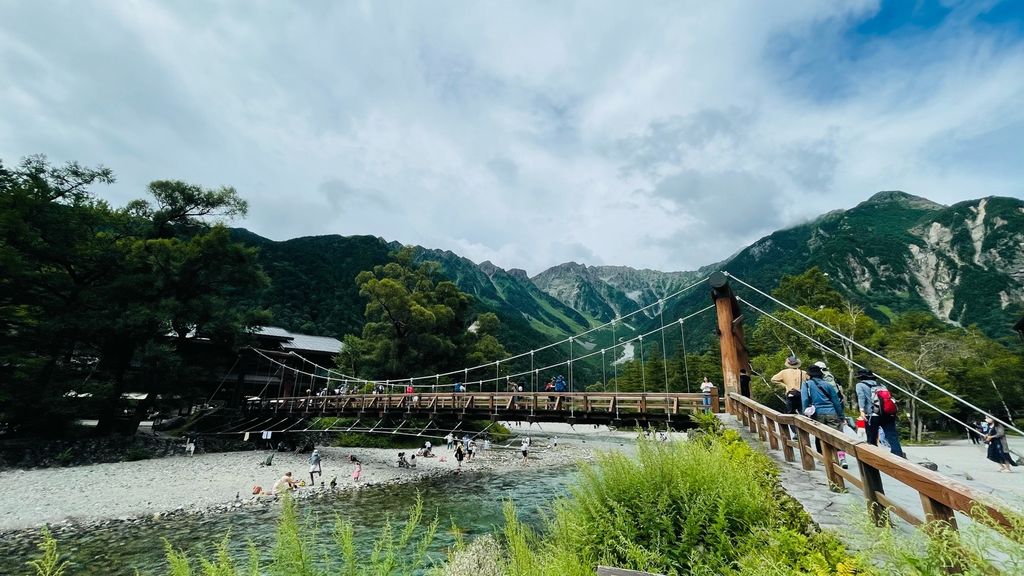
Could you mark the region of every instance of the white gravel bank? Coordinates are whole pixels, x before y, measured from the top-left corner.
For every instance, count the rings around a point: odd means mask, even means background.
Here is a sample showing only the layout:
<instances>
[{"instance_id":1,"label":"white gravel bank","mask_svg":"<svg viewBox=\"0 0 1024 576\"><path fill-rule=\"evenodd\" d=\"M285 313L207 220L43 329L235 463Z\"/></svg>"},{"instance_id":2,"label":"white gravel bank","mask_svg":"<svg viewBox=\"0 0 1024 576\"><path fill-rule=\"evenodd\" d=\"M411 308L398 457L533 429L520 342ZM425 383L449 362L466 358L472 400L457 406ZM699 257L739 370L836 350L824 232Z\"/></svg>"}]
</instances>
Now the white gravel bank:
<instances>
[{"instance_id":1,"label":"white gravel bank","mask_svg":"<svg viewBox=\"0 0 1024 576\"><path fill-rule=\"evenodd\" d=\"M183 509L200 510L232 502L238 494L242 500L250 500L253 486L258 484L268 491L285 472L291 470L295 479L308 481L308 454L276 453L271 468L258 465L270 453L257 451L204 454L129 462L100 464L76 467L0 472L0 524L0 532L68 521L78 523L146 516ZM362 463L361 485L410 481L434 474L448 474L456 472L456 461L442 446L434 452L447 458L416 458L416 469L396 468L398 449L338 448L321 448L324 483L336 476L339 489L354 488L357 483L350 477L354 467L347 458L354 453ZM566 465L590 456L590 451L583 442L568 440L552 451L537 447L530 454L529 467ZM471 471L510 469L523 466L519 452L510 450L491 450L462 465L464 470ZM318 487L300 488L300 492L314 490Z\"/></svg>"}]
</instances>

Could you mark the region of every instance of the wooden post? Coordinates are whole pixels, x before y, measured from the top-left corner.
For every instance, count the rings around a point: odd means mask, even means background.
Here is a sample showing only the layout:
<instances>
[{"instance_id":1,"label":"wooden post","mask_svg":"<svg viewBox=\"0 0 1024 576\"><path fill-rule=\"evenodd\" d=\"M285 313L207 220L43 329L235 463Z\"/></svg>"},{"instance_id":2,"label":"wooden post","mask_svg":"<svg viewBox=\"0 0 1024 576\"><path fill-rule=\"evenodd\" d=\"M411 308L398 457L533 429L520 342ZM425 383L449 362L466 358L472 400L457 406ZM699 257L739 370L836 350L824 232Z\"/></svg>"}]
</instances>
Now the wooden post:
<instances>
[{"instance_id":1,"label":"wooden post","mask_svg":"<svg viewBox=\"0 0 1024 576\"><path fill-rule=\"evenodd\" d=\"M811 453L814 448L810 441L809 433L803 429L798 427L797 432L798 444L800 452L802 468L805 470L815 470L815 465L814 458Z\"/></svg>"},{"instance_id":2,"label":"wooden post","mask_svg":"<svg viewBox=\"0 0 1024 576\"><path fill-rule=\"evenodd\" d=\"M858 465L860 469L863 487L863 494L867 502L868 510L877 526L884 526L889 522L888 513L884 507L878 500L877 494L880 493L884 494L880 472L875 468L866 464L858 458Z\"/></svg>"},{"instance_id":3,"label":"wooden post","mask_svg":"<svg viewBox=\"0 0 1024 576\"><path fill-rule=\"evenodd\" d=\"M779 450L779 446L778 441L775 423L766 414L764 418L767 435L770 448L774 450Z\"/></svg>"},{"instance_id":4,"label":"wooden post","mask_svg":"<svg viewBox=\"0 0 1024 576\"><path fill-rule=\"evenodd\" d=\"M819 439L822 446L822 452L825 462L825 470L829 485L830 490L836 492L845 492L845 482L843 477L835 471L835 466L839 465L838 450L823 439Z\"/></svg>"},{"instance_id":5,"label":"wooden post","mask_svg":"<svg viewBox=\"0 0 1024 576\"><path fill-rule=\"evenodd\" d=\"M790 462L795 462L795 456L793 448L790 443L790 431L788 426L780 422L776 422L775 425L779 434L779 436L785 461Z\"/></svg>"},{"instance_id":6,"label":"wooden post","mask_svg":"<svg viewBox=\"0 0 1024 576\"><path fill-rule=\"evenodd\" d=\"M924 509L926 522L943 521L949 524L954 530L958 529L953 509L939 501L932 498L924 494L920 494L920 498Z\"/></svg>"},{"instance_id":7,"label":"wooden post","mask_svg":"<svg viewBox=\"0 0 1024 576\"><path fill-rule=\"evenodd\" d=\"M723 382L726 398L726 410L731 411L730 393L740 393L739 382L740 369L749 369L749 361L743 335L742 324L742 314L735 296L728 283L727 276L721 272L715 272L710 275L711 295L716 307L717 319L717 329L720 339L720 350L723 373Z\"/></svg>"}]
</instances>

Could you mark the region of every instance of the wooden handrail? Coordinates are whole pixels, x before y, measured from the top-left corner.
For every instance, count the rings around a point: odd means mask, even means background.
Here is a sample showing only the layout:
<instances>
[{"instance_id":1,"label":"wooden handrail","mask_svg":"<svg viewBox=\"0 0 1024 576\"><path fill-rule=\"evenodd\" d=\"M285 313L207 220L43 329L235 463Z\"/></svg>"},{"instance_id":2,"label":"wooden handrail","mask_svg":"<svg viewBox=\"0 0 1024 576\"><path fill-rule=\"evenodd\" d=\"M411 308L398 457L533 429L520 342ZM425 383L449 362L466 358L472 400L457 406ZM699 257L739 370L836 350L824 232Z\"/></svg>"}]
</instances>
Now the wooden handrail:
<instances>
[{"instance_id":1,"label":"wooden handrail","mask_svg":"<svg viewBox=\"0 0 1024 576\"><path fill-rule=\"evenodd\" d=\"M283 412L299 417L337 415L361 415L368 411L401 415L426 414L454 414L463 417L520 420L587 422L597 423L624 420L676 422L673 417L703 410L720 411L721 405L716 391L712 394L710 408L704 405L705 396L701 393L626 392L597 391L593 392L519 391L471 391L455 393L446 391L391 394L353 394L267 398L250 398L244 404L249 411ZM681 418L678 423L691 422Z\"/></svg>"},{"instance_id":2,"label":"wooden handrail","mask_svg":"<svg viewBox=\"0 0 1024 576\"><path fill-rule=\"evenodd\" d=\"M814 469L814 460L819 459L825 464L826 474L833 489L843 489L843 479L849 480L861 489L871 512L879 523L888 521L887 511L891 511L914 525L933 520L944 520L956 529L954 510L970 515L980 511L1004 528L1013 528L1015 514L996 505L983 494L946 476L894 455L886 450L859 440L853 440L836 430L801 415L783 414L742 395L731 393L727 404L735 417L748 426L752 432L758 432L765 422L759 422L763 418L779 429L776 438L782 441L782 446L789 445L789 434L782 432L789 425L796 429L799 439L797 443L805 469ZM919 517L899 506L883 493L882 473L916 491L920 496L924 513ZM858 461L859 477L840 467L834 453L841 449ZM820 440L823 453L820 458L807 438L811 434ZM1019 538L1012 530L1008 530L1012 537Z\"/></svg>"}]
</instances>

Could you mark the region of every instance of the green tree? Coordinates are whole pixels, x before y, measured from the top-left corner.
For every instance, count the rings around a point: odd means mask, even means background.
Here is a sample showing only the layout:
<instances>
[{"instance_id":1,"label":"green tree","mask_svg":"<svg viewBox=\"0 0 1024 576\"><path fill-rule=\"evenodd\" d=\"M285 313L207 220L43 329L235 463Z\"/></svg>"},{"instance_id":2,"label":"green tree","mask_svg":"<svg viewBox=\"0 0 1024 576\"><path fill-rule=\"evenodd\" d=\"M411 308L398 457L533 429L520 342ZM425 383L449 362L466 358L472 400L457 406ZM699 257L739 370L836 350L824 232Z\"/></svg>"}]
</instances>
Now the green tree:
<instances>
[{"instance_id":1,"label":"green tree","mask_svg":"<svg viewBox=\"0 0 1024 576\"><path fill-rule=\"evenodd\" d=\"M470 333L467 338L468 353L466 357L468 365L480 365L504 359L509 356L504 347L497 337L500 327L500 321L496 313L488 312L479 315L470 329Z\"/></svg>"},{"instance_id":2,"label":"green tree","mask_svg":"<svg viewBox=\"0 0 1024 576\"><path fill-rule=\"evenodd\" d=\"M508 356L495 335L501 326L495 314L481 314L474 323L469 321L471 297L460 291L451 281L437 281L437 264L430 262L415 264L411 248L403 248L394 254L391 262L360 273L356 278L361 294L367 301L365 309L365 323L361 337L350 335L345 338L345 350L338 358L339 368L356 370L360 376L389 379L442 372L501 359Z\"/></svg>"},{"instance_id":3,"label":"green tree","mask_svg":"<svg viewBox=\"0 0 1024 576\"><path fill-rule=\"evenodd\" d=\"M791 306L796 307L805 307L816 309L825 307L838 309L842 307L843 301L841 294L832 287L828 276L815 266L798 275L792 276L785 276L780 280L778 288L772 292L772 295Z\"/></svg>"},{"instance_id":4,"label":"green tree","mask_svg":"<svg viewBox=\"0 0 1024 576\"><path fill-rule=\"evenodd\" d=\"M14 170L0 166L0 322L2 365L11 377L0 384L0 418L17 426L52 426L83 406L67 398L68 390L91 392L102 408L101 430L111 430L122 392L129 386L142 392L176 383L184 389L201 364L218 364L238 343L248 328L266 317L240 302L251 301L266 281L255 262L255 252L230 241L227 229L214 219L244 214L245 204L232 188L209 190L175 181L154 181L149 190L155 201L136 200L117 211L92 195L90 186L114 181L109 169L86 169L75 163L53 168L43 157L30 157ZM191 345L197 339L206 343L198 348Z\"/></svg>"}]
</instances>

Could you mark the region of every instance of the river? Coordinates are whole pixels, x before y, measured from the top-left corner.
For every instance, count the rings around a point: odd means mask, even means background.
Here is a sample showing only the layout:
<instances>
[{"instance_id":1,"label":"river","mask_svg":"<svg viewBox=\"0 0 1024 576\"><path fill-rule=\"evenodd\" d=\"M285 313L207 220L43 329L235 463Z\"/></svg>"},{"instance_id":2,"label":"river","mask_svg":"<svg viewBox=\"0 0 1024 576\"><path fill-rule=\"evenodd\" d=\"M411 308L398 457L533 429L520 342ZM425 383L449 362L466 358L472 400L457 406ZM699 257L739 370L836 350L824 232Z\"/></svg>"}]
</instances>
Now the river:
<instances>
[{"instance_id":1,"label":"river","mask_svg":"<svg viewBox=\"0 0 1024 576\"><path fill-rule=\"evenodd\" d=\"M540 526L541 511L555 498L566 493L578 473L576 466L549 470L514 470L447 476L406 484L395 484L342 492L321 500L313 499L298 501L299 509L304 516L315 521L324 543L329 542L335 516L339 515L355 524L357 546L367 551L388 515L401 527L419 492L424 499L425 517L438 516L440 525L431 550L431 557L442 559L454 539L450 527L452 520L469 537L490 533L502 527L502 501L512 498L520 515L529 525ZM166 539L173 547L209 557L214 544L230 532L232 554L240 560L245 558L248 541L254 543L268 554L273 543L280 503L269 506L247 506L224 513L178 516L132 524L123 524L64 532L59 535L59 548L63 556L72 563L67 576L131 576L138 572L145 576L164 575L168 570L163 546ZM0 574L35 574L24 562L37 556L36 542L10 535L0 539Z\"/></svg>"}]
</instances>

